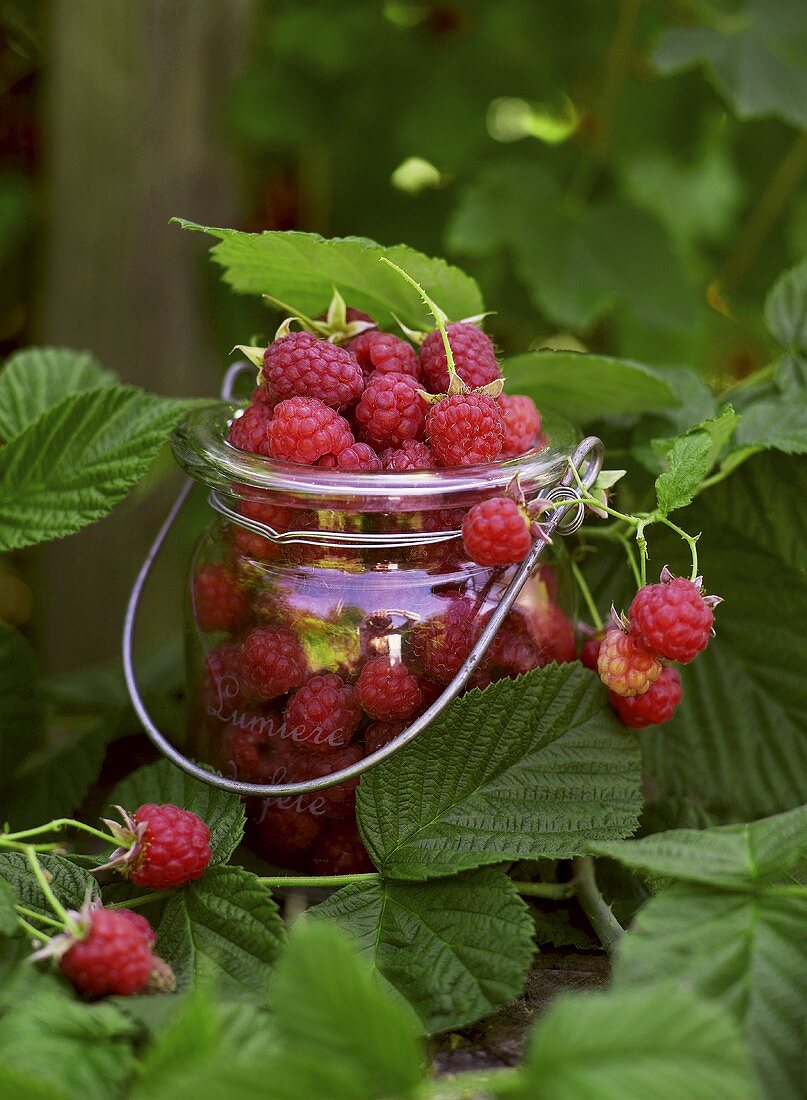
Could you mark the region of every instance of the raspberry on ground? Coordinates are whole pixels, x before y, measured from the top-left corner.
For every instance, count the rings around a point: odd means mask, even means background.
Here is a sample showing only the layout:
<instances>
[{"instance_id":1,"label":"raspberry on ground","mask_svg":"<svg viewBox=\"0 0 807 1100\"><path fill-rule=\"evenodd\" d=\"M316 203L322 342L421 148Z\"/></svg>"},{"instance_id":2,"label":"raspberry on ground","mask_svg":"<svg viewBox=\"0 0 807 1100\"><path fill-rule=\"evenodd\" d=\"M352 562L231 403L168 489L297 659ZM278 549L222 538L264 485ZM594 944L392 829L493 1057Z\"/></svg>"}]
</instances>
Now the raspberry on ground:
<instances>
[{"instance_id":1,"label":"raspberry on ground","mask_svg":"<svg viewBox=\"0 0 807 1100\"><path fill-rule=\"evenodd\" d=\"M241 645L237 642L226 642L214 648L206 657L200 692L201 700L205 713L226 722L243 702L241 678Z\"/></svg>"},{"instance_id":2,"label":"raspberry on ground","mask_svg":"<svg viewBox=\"0 0 807 1100\"><path fill-rule=\"evenodd\" d=\"M274 629L266 627L256 627L246 638L241 649L243 680L248 691L258 699L271 699L284 694L301 686L308 672L306 655L296 635L286 629Z\"/></svg>"},{"instance_id":3,"label":"raspberry on ground","mask_svg":"<svg viewBox=\"0 0 807 1100\"><path fill-rule=\"evenodd\" d=\"M276 407L268 428L268 448L272 457L287 461L311 465L327 454L337 455L355 442L347 421L332 408L315 397L296 396L280 402Z\"/></svg>"},{"instance_id":4,"label":"raspberry on ground","mask_svg":"<svg viewBox=\"0 0 807 1100\"><path fill-rule=\"evenodd\" d=\"M642 695L660 677L663 667L658 659L639 647L632 635L618 628L612 628L607 631L600 647L597 666L600 677L605 686L620 696L627 697Z\"/></svg>"},{"instance_id":5,"label":"raspberry on ground","mask_svg":"<svg viewBox=\"0 0 807 1100\"><path fill-rule=\"evenodd\" d=\"M365 746L367 755L372 754L395 738L406 728L404 722L394 722L374 721L368 725L364 733Z\"/></svg>"},{"instance_id":6,"label":"raspberry on ground","mask_svg":"<svg viewBox=\"0 0 807 1100\"><path fill-rule=\"evenodd\" d=\"M284 736L316 753L329 754L347 744L355 733L361 720L361 709L355 697L353 688L333 672L312 677L290 697L284 715Z\"/></svg>"},{"instance_id":7,"label":"raspberry on ground","mask_svg":"<svg viewBox=\"0 0 807 1100\"><path fill-rule=\"evenodd\" d=\"M282 547L268 538L234 522L231 527L233 543L243 555L254 560L265 561L274 560L282 555ZM266 501L250 500L241 500L238 505L238 513L246 518L264 524L279 533L291 528L293 510Z\"/></svg>"},{"instance_id":8,"label":"raspberry on ground","mask_svg":"<svg viewBox=\"0 0 807 1100\"><path fill-rule=\"evenodd\" d=\"M648 652L660 658L688 664L706 648L712 633L714 616L709 600L702 595L701 586L689 579L674 577L666 570L660 582L645 586L638 591L629 609L631 632L637 643Z\"/></svg>"},{"instance_id":9,"label":"raspberry on ground","mask_svg":"<svg viewBox=\"0 0 807 1100\"><path fill-rule=\"evenodd\" d=\"M469 557L482 566L506 565L522 561L530 551L533 542L530 530L530 520L525 510L509 497L494 497L471 506L462 523L463 544Z\"/></svg>"},{"instance_id":10,"label":"raspberry on ground","mask_svg":"<svg viewBox=\"0 0 807 1100\"><path fill-rule=\"evenodd\" d=\"M367 661L362 669L355 687L355 696L367 714L373 719L406 719L412 716L421 704L422 696L418 682L402 661L384 657L376 657Z\"/></svg>"},{"instance_id":11,"label":"raspberry on ground","mask_svg":"<svg viewBox=\"0 0 807 1100\"><path fill-rule=\"evenodd\" d=\"M314 873L328 875L373 872L375 869L360 837L355 821L343 821L324 827L311 850L308 861L309 869Z\"/></svg>"},{"instance_id":12,"label":"raspberry on ground","mask_svg":"<svg viewBox=\"0 0 807 1100\"><path fill-rule=\"evenodd\" d=\"M227 565L219 563L206 563L199 566L194 575L192 589L194 617L199 629L204 632L235 631L242 625L248 613L248 601L236 576Z\"/></svg>"},{"instance_id":13,"label":"raspberry on ground","mask_svg":"<svg viewBox=\"0 0 807 1100\"><path fill-rule=\"evenodd\" d=\"M426 417L426 402L418 395L418 382L409 375L398 373L383 374L373 373L354 411L354 417L363 438L376 446L398 446L408 439L414 439L422 433Z\"/></svg>"},{"instance_id":14,"label":"raspberry on ground","mask_svg":"<svg viewBox=\"0 0 807 1100\"><path fill-rule=\"evenodd\" d=\"M206 869L211 859L210 834L207 824L195 814L171 804L144 804L132 815L136 825L146 824L140 843L140 849L127 869L130 880L138 886L159 889L181 886L200 877Z\"/></svg>"},{"instance_id":15,"label":"raspberry on ground","mask_svg":"<svg viewBox=\"0 0 807 1100\"><path fill-rule=\"evenodd\" d=\"M371 330L361 334L350 342L347 346L358 362L366 379L375 371L382 373L398 373L410 375L417 380L420 376L420 366L417 354L409 343L392 334Z\"/></svg>"},{"instance_id":16,"label":"raspberry on ground","mask_svg":"<svg viewBox=\"0 0 807 1100\"><path fill-rule=\"evenodd\" d=\"M482 626L475 604L468 598L457 598L451 602L445 611L415 626L410 633L410 641L414 655L421 661L426 676L438 684L446 684L453 678L468 655L479 635Z\"/></svg>"},{"instance_id":17,"label":"raspberry on ground","mask_svg":"<svg viewBox=\"0 0 807 1100\"><path fill-rule=\"evenodd\" d=\"M583 643L580 652L580 660L584 667L596 672L599 652L603 637L602 632L598 632Z\"/></svg>"},{"instance_id":18,"label":"raspberry on ground","mask_svg":"<svg viewBox=\"0 0 807 1100\"><path fill-rule=\"evenodd\" d=\"M267 403L249 405L232 423L229 431L228 440L231 445L243 451L258 454L267 457L271 454L269 438L269 427L273 417L273 407Z\"/></svg>"},{"instance_id":19,"label":"raspberry on ground","mask_svg":"<svg viewBox=\"0 0 807 1100\"><path fill-rule=\"evenodd\" d=\"M265 773L267 762L281 728L280 716L271 711L245 711L239 713L236 719L230 722L222 732L221 741L222 770L226 773L247 781L259 781Z\"/></svg>"},{"instance_id":20,"label":"raspberry on ground","mask_svg":"<svg viewBox=\"0 0 807 1100\"><path fill-rule=\"evenodd\" d=\"M638 728L665 723L672 718L683 696L683 691L678 670L667 666L658 678L644 694L625 698L613 692L609 693L610 701L622 723L630 728Z\"/></svg>"},{"instance_id":21,"label":"raspberry on ground","mask_svg":"<svg viewBox=\"0 0 807 1100\"><path fill-rule=\"evenodd\" d=\"M505 439L501 454L504 459L524 454L535 446L540 436L542 424L541 416L533 400L525 395L503 395L498 398L498 403L505 427Z\"/></svg>"},{"instance_id":22,"label":"raspberry on ground","mask_svg":"<svg viewBox=\"0 0 807 1100\"><path fill-rule=\"evenodd\" d=\"M317 838L324 819L311 813L308 809L300 807L295 799L289 806L284 799L281 804L272 800L266 803L267 808L259 827L259 837L258 842L261 855L268 860L290 861L294 862L305 854Z\"/></svg>"},{"instance_id":23,"label":"raspberry on ground","mask_svg":"<svg viewBox=\"0 0 807 1100\"><path fill-rule=\"evenodd\" d=\"M326 756L306 752L301 758L297 779L309 779L322 777L344 769L356 763L365 755L357 744L350 744L333 751ZM358 777L335 786L303 796L309 800L312 812L320 810L322 817L333 819L354 815L355 807L355 795L359 782Z\"/></svg>"},{"instance_id":24,"label":"raspberry on ground","mask_svg":"<svg viewBox=\"0 0 807 1100\"><path fill-rule=\"evenodd\" d=\"M264 352L262 374L271 389L281 400L298 396L316 397L335 410L358 400L364 385L362 371L354 356L346 349L303 331L293 332L271 343Z\"/></svg>"},{"instance_id":25,"label":"raspberry on ground","mask_svg":"<svg viewBox=\"0 0 807 1100\"><path fill-rule=\"evenodd\" d=\"M499 457L504 441L504 423L495 399L480 393L471 392L447 397L439 401L430 408L426 420L426 426L432 450L439 464L443 466L459 466L490 462Z\"/></svg>"},{"instance_id":26,"label":"raspberry on ground","mask_svg":"<svg viewBox=\"0 0 807 1100\"><path fill-rule=\"evenodd\" d=\"M142 927L131 919L136 913L100 908L90 911L89 930L86 936L72 944L61 958L60 969L79 992L99 996L110 994L126 996L138 993L146 987L153 967L154 959L149 940Z\"/></svg>"},{"instance_id":27,"label":"raspberry on ground","mask_svg":"<svg viewBox=\"0 0 807 1100\"><path fill-rule=\"evenodd\" d=\"M457 373L470 388L477 388L487 384L502 376L491 340L478 326L467 322L455 322L447 325L446 329ZM421 346L421 365L426 388L432 393L444 393L448 390L449 380L445 349L440 331L436 329L427 335Z\"/></svg>"},{"instance_id":28,"label":"raspberry on ground","mask_svg":"<svg viewBox=\"0 0 807 1100\"><path fill-rule=\"evenodd\" d=\"M382 462L374 448L366 443L360 442L344 449L338 456L326 455L316 465L331 468L360 471L380 471L382 467Z\"/></svg>"},{"instance_id":29,"label":"raspberry on ground","mask_svg":"<svg viewBox=\"0 0 807 1100\"><path fill-rule=\"evenodd\" d=\"M428 469L435 468L436 464L431 450L428 445L413 439L402 441L399 447L391 447L384 450L380 457L383 468L392 472L404 472L412 470Z\"/></svg>"}]
</instances>

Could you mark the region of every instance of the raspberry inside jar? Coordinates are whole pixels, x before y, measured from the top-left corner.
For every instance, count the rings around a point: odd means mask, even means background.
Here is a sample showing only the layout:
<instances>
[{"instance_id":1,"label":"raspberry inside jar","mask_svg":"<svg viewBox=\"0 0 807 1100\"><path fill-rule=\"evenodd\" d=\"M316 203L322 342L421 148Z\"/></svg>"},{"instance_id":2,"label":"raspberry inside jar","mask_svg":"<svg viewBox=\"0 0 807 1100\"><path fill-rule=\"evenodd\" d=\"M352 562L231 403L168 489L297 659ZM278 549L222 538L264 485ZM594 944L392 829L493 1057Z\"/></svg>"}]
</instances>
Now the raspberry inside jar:
<instances>
[{"instance_id":1,"label":"raspberry inside jar","mask_svg":"<svg viewBox=\"0 0 807 1100\"><path fill-rule=\"evenodd\" d=\"M211 521L193 553L187 592L188 739L191 755L231 778L262 784L301 782L328 775L356 763L389 742L441 694L460 668L511 578L514 566L483 567L467 558L460 530L469 507L506 491L516 475L527 502L557 484L566 468L566 456L546 447L484 465L437 469L370 470L303 466L237 450L227 438L235 407L221 404L193 411L173 435L173 446L181 466L210 489ZM247 798L248 843L268 864L311 874L338 874L374 870L355 825L358 779L320 791L276 798ZM471 682L470 690L547 665L576 658L570 584L562 559L543 561L527 582Z\"/></svg>"}]
</instances>

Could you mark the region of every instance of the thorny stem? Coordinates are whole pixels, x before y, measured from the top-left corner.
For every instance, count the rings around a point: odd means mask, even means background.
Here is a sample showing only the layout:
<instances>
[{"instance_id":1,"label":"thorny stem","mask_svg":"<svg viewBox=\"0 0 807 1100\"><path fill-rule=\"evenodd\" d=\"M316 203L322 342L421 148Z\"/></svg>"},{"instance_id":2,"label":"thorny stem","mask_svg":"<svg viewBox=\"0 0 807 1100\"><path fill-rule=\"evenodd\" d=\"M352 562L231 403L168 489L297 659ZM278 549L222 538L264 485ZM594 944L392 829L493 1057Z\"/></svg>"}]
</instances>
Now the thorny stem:
<instances>
[{"instance_id":1,"label":"thorny stem","mask_svg":"<svg viewBox=\"0 0 807 1100\"><path fill-rule=\"evenodd\" d=\"M572 573L585 602L593 624L597 630L601 630L603 626L603 622L595 603L589 587L578 564L572 559L570 559Z\"/></svg>"},{"instance_id":2,"label":"thorny stem","mask_svg":"<svg viewBox=\"0 0 807 1100\"><path fill-rule=\"evenodd\" d=\"M35 919L55 928L62 930L63 926L61 922L55 919L27 908L19 904L15 904L15 909L18 915L24 917L29 917Z\"/></svg>"},{"instance_id":3,"label":"thorny stem","mask_svg":"<svg viewBox=\"0 0 807 1100\"><path fill-rule=\"evenodd\" d=\"M575 893L586 916L606 951L611 954L619 941L624 934L624 930L601 894L597 885L593 859L587 855L573 858Z\"/></svg>"},{"instance_id":4,"label":"thorny stem","mask_svg":"<svg viewBox=\"0 0 807 1100\"><path fill-rule=\"evenodd\" d=\"M573 896L575 892L575 885L574 881L562 883L546 883L526 881L512 881L519 894L525 896L552 899L565 899Z\"/></svg>"},{"instance_id":5,"label":"thorny stem","mask_svg":"<svg viewBox=\"0 0 807 1100\"><path fill-rule=\"evenodd\" d=\"M262 877L257 880L266 886L279 888L290 887L320 887L324 888L339 887L359 882L367 882L380 880L380 875L376 872L326 876L276 876Z\"/></svg>"},{"instance_id":6,"label":"thorny stem","mask_svg":"<svg viewBox=\"0 0 807 1100\"><path fill-rule=\"evenodd\" d=\"M86 833L120 848L120 839L84 823L73 819L61 819L53 820L49 823L14 833L0 833L0 847L8 841L18 841L45 833L56 831L66 828L75 829Z\"/></svg>"}]
</instances>

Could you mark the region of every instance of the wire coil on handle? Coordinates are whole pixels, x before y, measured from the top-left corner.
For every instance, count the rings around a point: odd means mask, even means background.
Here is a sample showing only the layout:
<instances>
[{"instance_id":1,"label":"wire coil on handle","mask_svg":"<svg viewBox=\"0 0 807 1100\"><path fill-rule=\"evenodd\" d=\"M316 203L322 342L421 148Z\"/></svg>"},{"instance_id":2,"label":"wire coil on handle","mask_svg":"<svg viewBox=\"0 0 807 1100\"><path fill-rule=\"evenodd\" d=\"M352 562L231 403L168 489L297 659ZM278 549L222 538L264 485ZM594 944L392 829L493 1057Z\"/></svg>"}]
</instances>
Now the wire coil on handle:
<instances>
[{"instance_id":1,"label":"wire coil on handle","mask_svg":"<svg viewBox=\"0 0 807 1100\"><path fill-rule=\"evenodd\" d=\"M537 539L513 576L473 647L452 681L434 702L404 730L388 743L356 763L329 775L292 783L258 784L218 775L185 756L155 725L142 698L134 666L134 638L137 614L144 589L158 555L194 484L193 479L187 479L147 554L132 588L125 615L122 636L122 653L124 677L134 710L153 744L180 769L204 783L240 796L281 797L317 792L355 778L393 755L416 738L463 690L484 657L498 630L535 567L544 549L545 541ZM589 490L596 480L603 463L603 444L597 437L585 437L569 458L569 467L560 484L546 495L558 503L568 500L568 506L554 508L542 526L548 535L573 533L583 521L584 510L572 470L576 471L582 485ZM227 372L223 388L223 397L231 397L233 384L241 368L238 364Z\"/></svg>"}]
</instances>

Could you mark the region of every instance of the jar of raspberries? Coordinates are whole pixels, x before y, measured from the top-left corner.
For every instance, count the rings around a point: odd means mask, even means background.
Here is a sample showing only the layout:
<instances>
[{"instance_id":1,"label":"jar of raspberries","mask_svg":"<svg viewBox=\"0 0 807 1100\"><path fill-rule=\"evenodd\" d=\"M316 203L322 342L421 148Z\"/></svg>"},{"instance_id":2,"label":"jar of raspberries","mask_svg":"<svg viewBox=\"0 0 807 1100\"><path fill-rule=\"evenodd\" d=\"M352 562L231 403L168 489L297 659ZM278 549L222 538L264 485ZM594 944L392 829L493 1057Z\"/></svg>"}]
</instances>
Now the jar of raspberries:
<instances>
[{"instance_id":1,"label":"jar of raspberries","mask_svg":"<svg viewBox=\"0 0 807 1100\"><path fill-rule=\"evenodd\" d=\"M418 344L379 329L366 313L343 308L340 316L297 328L287 321L269 347L244 349L259 371L249 403L196 407L173 434L173 449L182 468L210 489L212 520L193 553L186 603L189 682L189 754L236 781L263 785L305 783L348 768L392 742L450 686L497 606L515 570L542 536L537 510L568 469L568 458L542 435L541 415L530 397L503 395L500 368L491 341L477 322L441 323ZM372 870L354 822L357 776L337 785L281 797L247 797L249 836L256 852L273 864L325 875ZM572 590L553 544L553 558L536 565L469 680L470 689L577 656L570 602Z\"/></svg>"}]
</instances>

